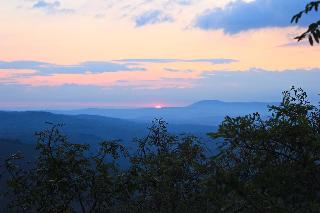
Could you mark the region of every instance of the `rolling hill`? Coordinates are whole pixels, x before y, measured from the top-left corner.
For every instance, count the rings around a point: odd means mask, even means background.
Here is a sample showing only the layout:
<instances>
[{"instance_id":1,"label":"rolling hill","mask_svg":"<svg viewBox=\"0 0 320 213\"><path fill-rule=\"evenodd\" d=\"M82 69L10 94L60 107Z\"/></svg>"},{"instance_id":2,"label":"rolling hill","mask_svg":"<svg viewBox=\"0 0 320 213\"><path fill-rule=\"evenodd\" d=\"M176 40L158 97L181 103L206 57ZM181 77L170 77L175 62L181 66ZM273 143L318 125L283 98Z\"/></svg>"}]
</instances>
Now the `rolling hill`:
<instances>
[{"instance_id":1,"label":"rolling hill","mask_svg":"<svg viewBox=\"0 0 320 213\"><path fill-rule=\"evenodd\" d=\"M57 124L64 124L62 132L68 136L70 141L76 143L81 143L96 144L102 140L111 139L120 139L129 146L133 138L142 137L147 134L151 121L147 122L139 122L128 120L92 115L65 115L46 112L6 112L2 111L0 114L0 138L5 138L11 140L18 140L23 143L34 143L36 140L34 133L50 127L46 122L49 122ZM204 135L208 132L213 131L214 127L210 126L189 124L173 124L169 126L169 130L175 133L191 133L199 136Z\"/></svg>"},{"instance_id":2,"label":"rolling hill","mask_svg":"<svg viewBox=\"0 0 320 213\"><path fill-rule=\"evenodd\" d=\"M203 100L205 101L200 101L185 107L165 107L160 109L152 108L123 109L98 109L92 108L75 110L53 111L51 112L57 113L73 115L85 114L90 115L97 115L109 117L113 117L135 121L142 122L150 122L154 117L163 118L171 124L190 124L199 125L218 126L221 121L223 120L226 115L233 116L238 116L256 112L260 112L262 116L268 116L268 111L267 109L269 105L273 105L278 103L252 102L226 102L214 100Z\"/></svg>"},{"instance_id":3,"label":"rolling hill","mask_svg":"<svg viewBox=\"0 0 320 213\"><path fill-rule=\"evenodd\" d=\"M208 141L206 133L214 131L226 115L237 116L255 112L259 112L264 116L268 116L267 106L275 103L245 102L225 102L214 100L204 100L185 107L170 107L158 109L153 108L123 109L89 109L54 111L49 112L41 111L0 111L0 140L0 144L1 154L23 149L32 154L32 148L25 144L32 144L36 142L35 132L43 130L51 127L46 122L63 124L62 133L67 135L69 140L74 143L87 143L94 147L103 140L118 139L122 140L123 144L130 148L134 147L133 139L139 137L145 136L148 132L148 127L154 118L164 118L169 124L169 131L177 134L186 133L190 133L202 138L203 140Z\"/></svg>"}]
</instances>

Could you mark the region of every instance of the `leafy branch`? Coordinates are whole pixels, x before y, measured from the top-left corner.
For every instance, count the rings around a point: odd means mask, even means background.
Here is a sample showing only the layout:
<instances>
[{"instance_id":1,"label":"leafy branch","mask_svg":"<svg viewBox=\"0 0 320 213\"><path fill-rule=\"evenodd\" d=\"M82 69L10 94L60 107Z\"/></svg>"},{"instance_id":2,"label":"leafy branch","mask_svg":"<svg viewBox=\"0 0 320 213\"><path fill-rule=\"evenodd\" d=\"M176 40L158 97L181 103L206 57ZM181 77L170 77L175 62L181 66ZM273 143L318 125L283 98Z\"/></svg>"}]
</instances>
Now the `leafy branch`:
<instances>
[{"instance_id":1,"label":"leafy branch","mask_svg":"<svg viewBox=\"0 0 320 213\"><path fill-rule=\"evenodd\" d=\"M313 23L311 23L306 31L300 35L294 38L300 41L307 38L308 38L310 45L313 46L314 44L314 42L319 43L320 37L320 20L317 21ZM296 24L301 20L302 16L309 13L313 11L318 12L320 1L312 1L306 5L305 9L301 11L292 17L291 22L292 23L296 23Z\"/></svg>"}]
</instances>

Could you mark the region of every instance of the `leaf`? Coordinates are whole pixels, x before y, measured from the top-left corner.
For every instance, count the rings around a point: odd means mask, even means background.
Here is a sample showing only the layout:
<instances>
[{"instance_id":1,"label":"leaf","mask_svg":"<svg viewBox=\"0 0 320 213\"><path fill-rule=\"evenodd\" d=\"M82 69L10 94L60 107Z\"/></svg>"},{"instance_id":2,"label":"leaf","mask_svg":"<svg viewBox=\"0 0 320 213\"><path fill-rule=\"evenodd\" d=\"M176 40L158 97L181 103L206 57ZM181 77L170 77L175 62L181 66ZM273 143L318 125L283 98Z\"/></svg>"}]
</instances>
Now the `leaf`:
<instances>
[{"instance_id":1,"label":"leaf","mask_svg":"<svg viewBox=\"0 0 320 213\"><path fill-rule=\"evenodd\" d=\"M296 22L294 23L298 23L298 22L301 17L303 13L304 12L301 12L297 14L292 17L291 22L291 23Z\"/></svg>"},{"instance_id":2,"label":"leaf","mask_svg":"<svg viewBox=\"0 0 320 213\"><path fill-rule=\"evenodd\" d=\"M310 32L315 31L317 29L318 25L315 23L313 23L309 25L308 30Z\"/></svg>"},{"instance_id":3,"label":"leaf","mask_svg":"<svg viewBox=\"0 0 320 213\"><path fill-rule=\"evenodd\" d=\"M312 34L314 38L314 40L318 43L319 43L319 39L317 34L315 33L317 32L312 32Z\"/></svg>"},{"instance_id":4,"label":"leaf","mask_svg":"<svg viewBox=\"0 0 320 213\"><path fill-rule=\"evenodd\" d=\"M297 15L294 15L291 20L291 23L295 22Z\"/></svg>"},{"instance_id":5,"label":"leaf","mask_svg":"<svg viewBox=\"0 0 320 213\"><path fill-rule=\"evenodd\" d=\"M309 35L309 42L312 47L313 45L313 39L311 35Z\"/></svg>"},{"instance_id":6,"label":"leaf","mask_svg":"<svg viewBox=\"0 0 320 213\"><path fill-rule=\"evenodd\" d=\"M320 37L320 30L318 28L315 32L316 35L319 40Z\"/></svg>"},{"instance_id":7,"label":"leaf","mask_svg":"<svg viewBox=\"0 0 320 213\"><path fill-rule=\"evenodd\" d=\"M302 12L300 12L297 16L295 23L299 23L298 22L302 15Z\"/></svg>"}]
</instances>

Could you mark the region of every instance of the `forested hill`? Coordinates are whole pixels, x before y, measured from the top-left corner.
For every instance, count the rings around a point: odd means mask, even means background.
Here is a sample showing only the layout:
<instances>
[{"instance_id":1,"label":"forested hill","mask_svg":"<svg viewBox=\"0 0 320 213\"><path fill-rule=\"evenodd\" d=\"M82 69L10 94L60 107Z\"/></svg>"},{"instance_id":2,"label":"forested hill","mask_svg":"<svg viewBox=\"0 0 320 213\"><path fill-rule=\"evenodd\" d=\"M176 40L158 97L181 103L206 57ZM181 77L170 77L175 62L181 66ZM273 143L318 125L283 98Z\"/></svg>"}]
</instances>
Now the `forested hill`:
<instances>
[{"instance_id":1,"label":"forested hill","mask_svg":"<svg viewBox=\"0 0 320 213\"><path fill-rule=\"evenodd\" d=\"M120 139L129 146L135 137L140 137L145 135L148 131L148 127L152 120L148 122L136 122L128 120L101 116L89 115L65 115L46 112L35 112L31 111L27 112L10 112L0 111L0 138L3 138L13 140L18 140L24 143L34 143L36 139L34 133L50 127L50 125L46 123L63 124L62 132L67 135L70 141L76 143L84 143L95 144L103 140L110 139ZM169 130L175 133L190 133L195 134L198 136L206 136L206 133L210 132L215 129L213 126L182 124L169 124Z\"/></svg>"}]
</instances>

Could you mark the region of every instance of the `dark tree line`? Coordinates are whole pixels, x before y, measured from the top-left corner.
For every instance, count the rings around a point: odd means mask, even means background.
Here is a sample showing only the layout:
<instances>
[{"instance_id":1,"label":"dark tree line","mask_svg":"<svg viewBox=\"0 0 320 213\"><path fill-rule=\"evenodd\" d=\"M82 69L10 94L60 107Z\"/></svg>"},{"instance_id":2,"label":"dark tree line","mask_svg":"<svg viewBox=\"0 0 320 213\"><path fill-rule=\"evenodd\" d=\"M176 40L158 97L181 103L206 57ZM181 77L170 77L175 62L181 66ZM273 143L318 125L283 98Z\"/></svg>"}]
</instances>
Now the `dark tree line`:
<instances>
[{"instance_id":1,"label":"dark tree line","mask_svg":"<svg viewBox=\"0 0 320 213\"><path fill-rule=\"evenodd\" d=\"M145 138L137 139L137 151L129 154L119 141L105 141L101 143L99 152L94 155L89 155L89 146L69 143L66 137L60 133L58 125L53 125L51 129L37 133L38 138L37 147L39 155L36 161L29 167L21 166L22 156L18 154L10 156L5 162L8 191L4 194L8 201L8 212L320 212L320 117L319 108L309 103L306 94L303 90L293 88L283 93L283 102L278 106L271 106L269 110L273 113L266 119L262 119L258 113L234 118L226 117L217 132L208 134L213 138L212 143L220 143L220 149L217 155L209 155L204 144L196 137L189 135L176 136L167 132L167 124L162 120L155 120L150 128L150 132ZM126 157L131 164L126 168L118 167L117 160Z\"/></svg>"}]
</instances>

